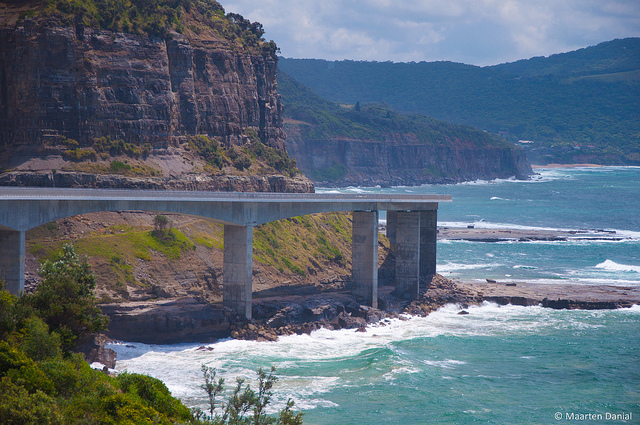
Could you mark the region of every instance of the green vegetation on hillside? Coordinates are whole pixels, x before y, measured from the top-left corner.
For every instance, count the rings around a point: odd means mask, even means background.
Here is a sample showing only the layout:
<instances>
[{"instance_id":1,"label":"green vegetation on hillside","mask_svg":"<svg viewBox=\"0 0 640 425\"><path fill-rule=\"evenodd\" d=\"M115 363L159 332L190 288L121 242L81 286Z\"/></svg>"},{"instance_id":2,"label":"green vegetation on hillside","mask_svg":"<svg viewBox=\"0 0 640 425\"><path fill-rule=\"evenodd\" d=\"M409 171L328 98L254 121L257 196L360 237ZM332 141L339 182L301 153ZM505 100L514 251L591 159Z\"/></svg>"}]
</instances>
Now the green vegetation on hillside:
<instances>
[{"instance_id":1,"label":"green vegetation on hillside","mask_svg":"<svg viewBox=\"0 0 640 425\"><path fill-rule=\"evenodd\" d=\"M279 90L286 108L285 113L290 139L299 139L303 145L305 141L320 141L345 139L381 142L393 144L395 140L402 140L413 145L422 145L455 149L460 147L520 149L500 136L478 130L468 126L448 123L419 114L400 113L387 105L369 104L341 105L324 99L282 71L279 77ZM350 172L348 166L341 163L336 163L324 168L310 168L309 163L304 171L315 181L328 182L337 182ZM440 170L433 166L433 169L425 169L423 173L440 177Z\"/></svg>"},{"instance_id":2,"label":"green vegetation on hillside","mask_svg":"<svg viewBox=\"0 0 640 425\"><path fill-rule=\"evenodd\" d=\"M326 213L319 215L295 217L272 222L256 227L254 231L254 255L256 260L263 264L274 267L282 273L287 270L304 278L308 274L315 274L322 270L322 264L332 264L343 267L348 264L350 253L345 250L345 245L351 245L351 227L348 215L343 213Z\"/></svg>"},{"instance_id":3,"label":"green vegetation on hillside","mask_svg":"<svg viewBox=\"0 0 640 425\"><path fill-rule=\"evenodd\" d=\"M44 262L41 273L43 280L33 294L12 295L4 290L0 280L0 423L7 425L130 424L195 424L302 424L302 413L294 414L292 400L279 413L278 417L269 416L264 412L273 395L272 388L276 380L273 367L269 375L258 369L258 393L254 391L240 379L230 398L223 405L223 415L207 418L199 411L193 412L172 396L166 386L159 380L148 376L125 372L113 377L91 368L81 355L72 351L78 341L87 335L104 329L108 322L95 305L93 290L95 279L86 261L79 258L72 246L65 245L55 261ZM221 391L223 381L213 382L215 374L206 368L204 390L214 398ZM215 401L210 399L212 416L215 409Z\"/></svg>"},{"instance_id":4,"label":"green vegetation on hillside","mask_svg":"<svg viewBox=\"0 0 640 425\"><path fill-rule=\"evenodd\" d=\"M311 90L295 80L285 73L281 73L279 79L279 90L286 105L285 117L300 121L307 125L302 126L305 138L316 139L341 137L353 139L365 139L382 141L395 134L411 134L419 143L435 145L448 145L472 141L477 146L499 145L500 146L511 145L502 138L467 126L452 124L418 114L408 114L400 113L388 106L377 104L357 105L340 105L323 99Z\"/></svg>"},{"instance_id":5,"label":"green vegetation on hillside","mask_svg":"<svg viewBox=\"0 0 640 425\"><path fill-rule=\"evenodd\" d=\"M400 111L424 114L453 123L464 124L504 136L511 141L526 140L535 142L526 146L531 160L539 163L558 162L595 162L603 164L640 164L640 38L617 40L574 52L489 67L480 67L449 62L407 63L307 60L303 59L279 59L281 69L322 96L335 102L351 104L376 102L387 104Z\"/></svg>"},{"instance_id":6,"label":"green vegetation on hillside","mask_svg":"<svg viewBox=\"0 0 640 425\"><path fill-rule=\"evenodd\" d=\"M0 422L4 424L81 424L92 423L171 424L191 420L191 412L169 393L165 385L159 380L145 376L125 373L114 379L100 371L91 369L80 354L73 354L74 347L90 334L106 329L107 319L96 306L93 294L95 279L86 261L79 258L70 245L65 245L54 261L46 261L41 268L42 281L34 293L14 296L0 288Z\"/></svg>"},{"instance_id":7,"label":"green vegetation on hillside","mask_svg":"<svg viewBox=\"0 0 640 425\"><path fill-rule=\"evenodd\" d=\"M24 18L35 16L39 13L64 25L81 25L120 32L166 37L172 31L189 35L211 31L227 40L234 45L253 51L258 51L268 55L274 55L279 50L273 41L266 42L263 38L264 31L261 23L248 21L238 14L232 13L225 14L224 8L215 0L40 0L45 10L39 11L34 4L33 12L23 13Z\"/></svg>"}]
</instances>

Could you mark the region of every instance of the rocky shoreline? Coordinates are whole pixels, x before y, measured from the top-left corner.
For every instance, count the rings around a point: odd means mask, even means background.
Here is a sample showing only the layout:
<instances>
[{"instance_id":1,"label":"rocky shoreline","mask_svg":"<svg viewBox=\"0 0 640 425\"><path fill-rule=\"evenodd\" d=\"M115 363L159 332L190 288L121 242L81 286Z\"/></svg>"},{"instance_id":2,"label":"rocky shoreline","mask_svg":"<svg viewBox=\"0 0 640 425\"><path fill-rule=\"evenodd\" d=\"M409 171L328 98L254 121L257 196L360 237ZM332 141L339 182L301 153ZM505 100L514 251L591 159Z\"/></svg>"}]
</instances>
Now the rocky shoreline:
<instances>
[{"instance_id":1,"label":"rocky shoreline","mask_svg":"<svg viewBox=\"0 0 640 425\"><path fill-rule=\"evenodd\" d=\"M626 239L625 235L618 234L615 230L597 229L565 230L523 229L481 228L474 225L470 225L466 228L460 227L438 227L438 239L447 240L463 240L475 242L508 242L515 241L519 242L542 241L569 241L592 240L618 241Z\"/></svg>"},{"instance_id":2,"label":"rocky shoreline","mask_svg":"<svg viewBox=\"0 0 640 425\"><path fill-rule=\"evenodd\" d=\"M111 319L110 331L106 335L115 340L156 344L169 344L187 342L211 342L223 338L248 339L262 341L274 341L283 335L308 333L321 328L366 330L367 325L380 322L384 319L410 315L425 316L443 306L452 303L459 304L462 308L488 301L503 305L510 304L526 306L538 305L558 309L611 309L627 307L640 303L640 288L616 286L557 285L504 282L467 282L453 281L436 274L429 282L423 282L420 299L409 303L393 296L393 286L380 286L379 291L379 309L361 305L346 287L339 290L324 291L316 290L312 287L300 288L293 294L254 298L253 318L247 321L218 303L209 303L201 299L187 298L102 305L102 309Z\"/></svg>"},{"instance_id":3,"label":"rocky shoreline","mask_svg":"<svg viewBox=\"0 0 640 425\"><path fill-rule=\"evenodd\" d=\"M437 274L421 286L422 294L419 300L408 302L393 295L394 286L379 286L379 308L372 308L361 304L350 292L348 285L326 291L312 286L301 286L297 288L283 288L282 292L277 289L262 297L254 297L253 318L248 321L219 303L210 303L205 300L191 297L164 300L103 304L100 309L112 319L106 336L114 340L155 344L170 344L188 342L210 342L227 337L264 341L276 341L279 336L308 333L321 328L366 330L367 325L379 322L384 319L398 317L403 314L426 315L448 303L467 305L483 302L476 294Z\"/></svg>"}]
</instances>

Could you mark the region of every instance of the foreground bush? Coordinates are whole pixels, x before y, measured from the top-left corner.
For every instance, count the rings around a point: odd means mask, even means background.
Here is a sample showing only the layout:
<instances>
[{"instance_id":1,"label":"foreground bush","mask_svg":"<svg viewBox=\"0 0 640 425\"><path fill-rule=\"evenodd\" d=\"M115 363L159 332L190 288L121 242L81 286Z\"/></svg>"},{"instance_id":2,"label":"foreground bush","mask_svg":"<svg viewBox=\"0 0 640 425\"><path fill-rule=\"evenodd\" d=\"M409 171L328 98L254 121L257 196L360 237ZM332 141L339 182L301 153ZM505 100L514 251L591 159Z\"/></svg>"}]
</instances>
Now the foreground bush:
<instances>
[{"instance_id":1,"label":"foreground bush","mask_svg":"<svg viewBox=\"0 0 640 425\"><path fill-rule=\"evenodd\" d=\"M41 273L44 279L33 294L23 294L17 297L4 290L0 280L0 425L132 424L166 425L175 424L279 424L296 425L302 423L301 414L293 415L291 401L277 418L268 416L263 412L271 397L271 389L277 377L259 371L260 387L258 395L239 381L237 389L226 405L225 418L204 418L202 412L193 413L176 398L172 396L164 383L152 377L126 372L113 377L90 367L81 354L73 353L73 348L85 337L106 327L107 319L96 306L93 291L95 280L86 261L78 258L72 246L66 244L56 260L44 262ZM213 390L211 374L205 375L205 387ZM214 396L220 391L223 382L219 381L220 386Z\"/></svg>"}]
</instances>

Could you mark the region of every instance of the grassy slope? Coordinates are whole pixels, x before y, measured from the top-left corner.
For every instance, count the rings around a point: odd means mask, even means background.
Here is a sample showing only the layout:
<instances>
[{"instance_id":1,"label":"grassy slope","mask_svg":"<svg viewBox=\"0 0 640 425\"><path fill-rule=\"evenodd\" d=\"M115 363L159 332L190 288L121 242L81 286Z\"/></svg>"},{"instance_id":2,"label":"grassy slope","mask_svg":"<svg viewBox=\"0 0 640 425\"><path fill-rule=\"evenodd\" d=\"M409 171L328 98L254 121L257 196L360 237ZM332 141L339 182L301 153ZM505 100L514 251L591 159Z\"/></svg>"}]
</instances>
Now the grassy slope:
<instances>
[{"instance_id":1,"label":"grassy slope","mask_svg":"<svg viewBox=\"0 0 640 425\"><path fill-rule=\"evenodd\" d=\"M27 253L32 259L30 269L33 274L38 263L50 258L66 241L72 241L79 254L88 256L98 278L98 294L104 301L153 298L159 296L195 295L219 302L222 269L223 229L221 225L207 220L174 215L169 215L174 227L159 234L153 231L152 222L154 214L139 213L100 213L77 216L44 225L27 232ZM327 213L277 221L256 227L254 231L254 281L258 290L284 284L316 284L342 278L350 274L351 215L340 213Z\"/></svg>"}]
</instances>

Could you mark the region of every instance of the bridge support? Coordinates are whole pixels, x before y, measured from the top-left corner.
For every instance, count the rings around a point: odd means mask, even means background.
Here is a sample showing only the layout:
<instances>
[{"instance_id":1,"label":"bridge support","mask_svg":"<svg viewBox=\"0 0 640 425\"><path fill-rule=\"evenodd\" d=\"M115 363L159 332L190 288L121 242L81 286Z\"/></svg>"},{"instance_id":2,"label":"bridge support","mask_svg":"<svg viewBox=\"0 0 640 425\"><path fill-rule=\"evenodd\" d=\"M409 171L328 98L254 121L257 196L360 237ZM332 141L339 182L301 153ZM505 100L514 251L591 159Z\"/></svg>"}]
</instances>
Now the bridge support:
<instances>
[{"instance_id":1,"label":"bridge support","mask_svg":"<svg viewBox=\"0 0 640 425\"><path fill-rule=\"evenodd\" d=\"M24 290L25 256L25 231L17 231L6 229L0 229L0 279L4 280L6 289L12 294L17 295Z\"/></svg>"},{"instance_id":2,"label":"bridge support","mask_svg":"<svg viewBox=\"0 0 640 425\"><path fill-rule=\"evenodd\" d=\"M253 226L248 226L224 225L224 248L223 271L223 305L234 309L240 314L250 319L252 311L252 258Z\"/></svg>"},{"instance_id":3,"label":"bridge support","mask_svg":"<svg viewBox=\"0 0 640 425\"><path fill-rule=\"evenodd\" d=\"M352 234L352 274L353 286L352 293L357 296L364 298L365 303L377 309L378 294L378 211L353 211Z\"/></svg>"},{"instance_id":4,"label":"bridge support","mask_svg":"<svg viewBox=\"0 0 640 425\"><path fill-rule=\"evenodd\" d=\"M427 210L423 211L420 211L420 279L423 280L436 273L436 256L437 234L437 210Z\"/></svg>"},{"instance_id":5,"label":"bridge support","mask_svg":"<svg viewBox=\"0 0 640 425\"><path fill-rule=\"evenodd\" d=\"M395 249L394 248L396 237L397 217L398 211L387 211L387 215L386 236L390 241L391 245L391 249Z\"/></svg>"},{"instance_id":6,"label":"bridge support","mask_svg":"<svg viewBox=\"0 0 640 425\"><path fill-rule=\"evenodd\" d=\"M397 211L395 254L396 256L395 273L396 285L395 293L400 297L407 299L417 299L419 295L420 251L420 212L404 211Z\"/></svg>"}]
</instances>

